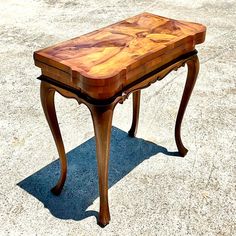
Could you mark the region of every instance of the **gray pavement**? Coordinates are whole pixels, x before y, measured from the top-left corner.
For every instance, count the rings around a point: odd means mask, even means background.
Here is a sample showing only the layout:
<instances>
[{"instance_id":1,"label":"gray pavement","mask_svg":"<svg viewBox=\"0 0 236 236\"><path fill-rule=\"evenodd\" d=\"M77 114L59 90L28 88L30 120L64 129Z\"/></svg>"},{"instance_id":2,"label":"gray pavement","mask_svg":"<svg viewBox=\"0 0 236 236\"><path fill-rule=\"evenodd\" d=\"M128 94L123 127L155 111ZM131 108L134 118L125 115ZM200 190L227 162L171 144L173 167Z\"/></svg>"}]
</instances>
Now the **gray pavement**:
<instances>
[{"instance_id":1,"label":"gray pavement","mask_svg":"<svg viewBox=\"0 0 236 236\"><path fill-rule=\"evenodd\" d=\"M182 235L236 235L236 85L236 5L234 0L223 1L205 0L192 1L182 0L139 1L97 0L78 1L34 0L23 1L11 0L0 0L0 163L0 235ZM94 138L91 116L85 106L78 106L75 101L56 96L56 105L69 163L68 178L62 195L56 198L49 191L56 181L59 173L58 155L40 104L39 93L39 81L35 78L40 75L40 70L34 66L32 54L36 50L105 26L144 11L177 19L199 22L207 26L207 35L205 43L197 47L201 64L199 77L186 112L182 127L183 142L190 151L184 159L177 156L174 138L174 124L186 76L186 67L170 74L163 80L142 91L140 122L137 138L133 139L126 137L131 121L131 99L116 107L113 123L109 185L110 209L112 218L110 224L102 230L95 222L99 205Z\"/></svg>"}]
</instances>

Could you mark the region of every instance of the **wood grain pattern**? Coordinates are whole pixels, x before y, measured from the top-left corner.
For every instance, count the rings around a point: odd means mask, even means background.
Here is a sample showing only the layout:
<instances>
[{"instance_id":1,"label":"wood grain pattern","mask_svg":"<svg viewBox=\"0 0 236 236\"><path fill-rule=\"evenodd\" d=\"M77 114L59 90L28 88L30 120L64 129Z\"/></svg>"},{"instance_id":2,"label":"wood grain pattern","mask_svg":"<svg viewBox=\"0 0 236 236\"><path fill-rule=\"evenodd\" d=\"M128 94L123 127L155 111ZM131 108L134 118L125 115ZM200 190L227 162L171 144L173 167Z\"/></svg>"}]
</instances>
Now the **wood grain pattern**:
<instances>
[{"instance_id":1,"label":"wood grain pattern","mask_svg":"<svg viewBox=\"0 0 236 236\"><path fill-rule=\"evenodd\" d=\"M91 97L97 99L106 99L113 96L123 88L137 79L177 57L194 49L196 44L202 43L205 38L205 34L206 30L205 26L199 24L174 20L148 13L143 13L138 15L79 37L63 42L51 47L35 52L34 55L35 64L42 69L42 73L47 76L77 89Z\"/></svg>"}]
</instances>

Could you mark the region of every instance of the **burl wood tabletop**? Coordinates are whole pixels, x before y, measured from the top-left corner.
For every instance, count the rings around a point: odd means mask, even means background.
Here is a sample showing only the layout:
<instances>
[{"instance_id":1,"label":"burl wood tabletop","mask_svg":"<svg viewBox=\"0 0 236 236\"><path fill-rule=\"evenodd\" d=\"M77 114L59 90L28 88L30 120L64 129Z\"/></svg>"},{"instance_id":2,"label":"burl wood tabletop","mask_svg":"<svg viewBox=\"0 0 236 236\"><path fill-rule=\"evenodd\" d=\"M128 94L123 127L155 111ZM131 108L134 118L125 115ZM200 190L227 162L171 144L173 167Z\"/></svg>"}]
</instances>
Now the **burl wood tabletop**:
<instances>
[{"instance_id":1,"label":"burl wood tabletop","mask_svg":"<svg viewBox=\"0 0 236 236\"><path fill-rule=\"evenodd\" d=\"M166 63L167 63L181 55L191 51L195 48L195 45L204 42L206 29L204 25L188 22L175 20L148 13L143 13L127 19L95 31L41 50L35 52L34 55L35 64L42 69L43 74L55 80L77 89L95 99L105 99L110 97L122 90L122 88L141 77Z\"/></svg>"}]
</instances>

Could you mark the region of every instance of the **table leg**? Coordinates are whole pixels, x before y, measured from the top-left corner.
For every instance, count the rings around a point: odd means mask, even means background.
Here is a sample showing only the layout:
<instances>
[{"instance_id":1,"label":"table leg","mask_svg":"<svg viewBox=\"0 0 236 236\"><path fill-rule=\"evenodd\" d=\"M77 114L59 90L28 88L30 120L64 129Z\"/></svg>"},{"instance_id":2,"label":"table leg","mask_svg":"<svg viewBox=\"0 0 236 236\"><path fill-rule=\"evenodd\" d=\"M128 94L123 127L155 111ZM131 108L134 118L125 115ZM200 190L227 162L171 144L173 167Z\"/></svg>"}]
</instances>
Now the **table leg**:
<instances>
[{"instance_id":1,"label":"table leg","mask_svg":"<svg viewBox=\"0 0 236 236\"><path fill-rule=\"evenodd\" d=\"M133 118L131 127L128 133L130 137L132 137L136 136L138 125L139 118L140 104L140 100L141 90L139 90L133 93Z\"/></svg>"},{"instance_id":2,"label":"table leg","mask_svg":"<svg viewBox=\"0 0 236 236\"><path fill-rule=\"evenodd\" d=\"M185 148L182 142L181 137L181 125L184 114L189 100L196 81L199 69L199 63L198 56L196 55L191 59L187 61L188 71L187 79L186 82L183 94L178 113L176 121L175 130L175 137L176 143L180 156L185 156L188 150Z\"/></svg>"},{"instance_id":3,"label":"table leg","mask_svg":"<svg viewBox=\"0 0 236 236\"><path fill-rule=\"evenodd\" d=\"M65 151L64 146L59 127L56 114L54 100L55 90L51 87L49 83L43 81L42 80L40 89L41 101L42 105L46 118L52 133L56 144L60 159L61 167L61 172L60 177L55 187L51 189L52 193L56 195L60 194L64 185L66 178L67 168L67 164Z\"/></svg>"},{"instance_id":4,"label":"table leg","mask_svg":"<svg viewBox=\"0 0 236 236\"><path fill-rule=\"evenodd\" d=\"M98 220L98 224L103 227L109 224L110 218L108 199L108 171L110 152L110 140L111 134L112 120L114 105L107 105L105 106L90 106L90 109L93 120L95 134L96 140L97 166L98 165L99 188L100 198L100 208Z\"/></svg>"}]
</instances>

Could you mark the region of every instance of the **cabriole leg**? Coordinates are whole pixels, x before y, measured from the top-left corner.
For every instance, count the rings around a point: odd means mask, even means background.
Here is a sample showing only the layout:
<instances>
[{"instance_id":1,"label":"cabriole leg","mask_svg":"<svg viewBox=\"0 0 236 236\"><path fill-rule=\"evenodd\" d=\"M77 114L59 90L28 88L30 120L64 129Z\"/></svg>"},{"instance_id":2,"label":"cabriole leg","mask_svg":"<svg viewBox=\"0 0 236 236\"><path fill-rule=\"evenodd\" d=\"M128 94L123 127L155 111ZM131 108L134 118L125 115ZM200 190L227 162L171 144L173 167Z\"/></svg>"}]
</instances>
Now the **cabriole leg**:
<instances>
[{"instance_id":1,"label":"cabriole leg","mask_svg":"<svg viewBox=\"0 0 236 236\"><path fill-rule=\"evenodd\" d=\"M199 61L197 56L196 54L193 58L187 61L188 71L187 79L186 82L182 98L177 116L175 128L175 137L176 143L180 156L184 157L188 151L184 146L181 139L181 125L184 114L189 100L196 81L199 69Z\"/></svg>"},{"instance_id":2,"label":"cabriole leg","mask_svg":"<svg viewBox=\"0 0 236 236\"><path fill-rule=\"evenodd\" d=\"M138 126L139 116L140 106L140 102L141 90L139 90L133 93L133 118L131 127L128 133L130 137L132 137L136 136Z\"/></svg>"},{"instance_id":3,"label":"cabriole leg","mask_svg":"<svg viewBox=\"0 0 236 236\"><path fill-rule=\"evenodd\" d=\"M61 168L61 172L60 177L55 187L51 189L52 193L56 195L60 194L64 185L66 179L67 169L67 164L65 151L64 146L59 127L58 123L55 109L54 98L55 90L51 87L49 83L43 81L42 80L40 89L41 101L42 105L47 121L53 135L56 144L60 159Z\"/></svg>"},{"instance_id":4,"label":"cabriole leg","mask_svg":"<svg viewBox=\"0 0 236 236\"><path fill-rule=\"evenodd\" d=\"M113 110L114 107L110 105L105 106L95 106L89 107L92 115L93 121L96 140L96 151L97 157L98 173L99 183L100 203L100 207L98 220L98 224L103 227L109 224L110 218L108 199L108 171L110 152L110 142L112 122Z\"/></svg>"}]
</instances>

